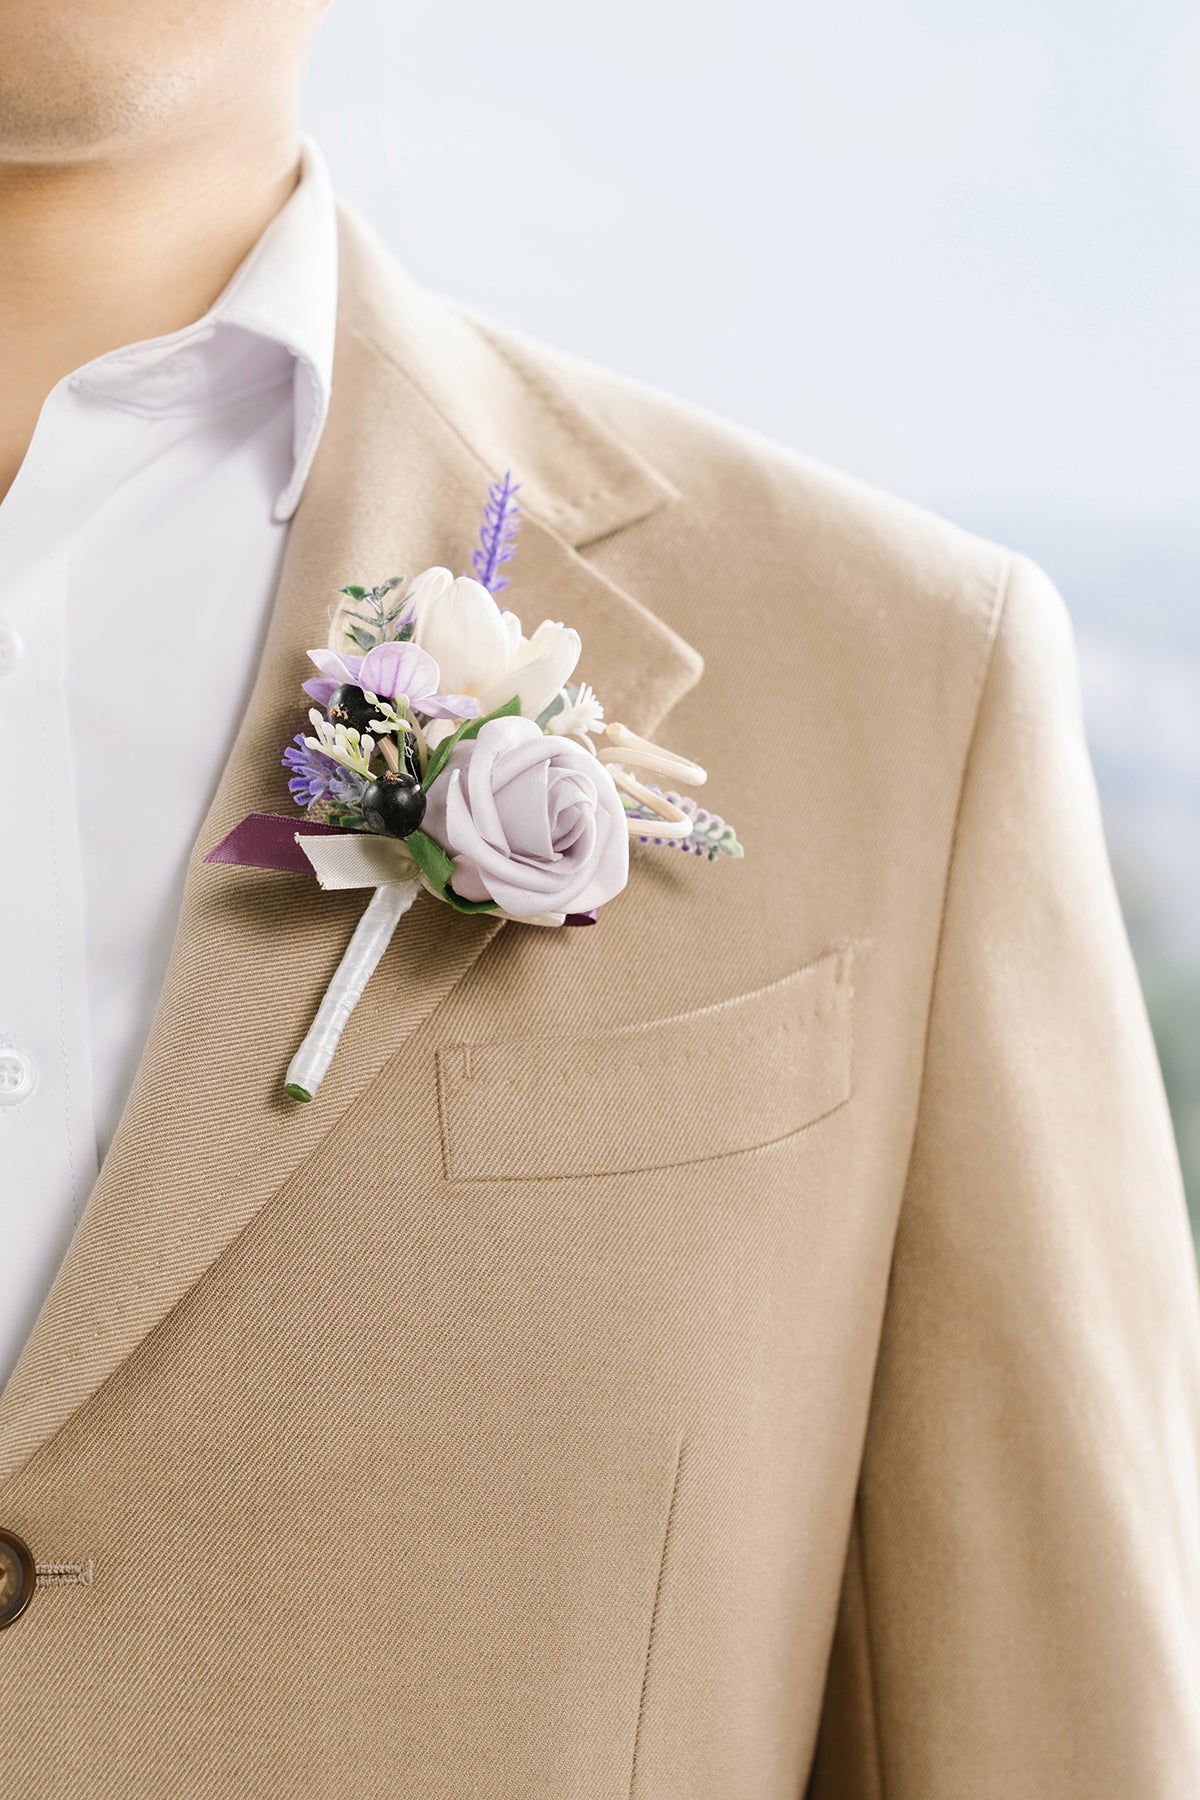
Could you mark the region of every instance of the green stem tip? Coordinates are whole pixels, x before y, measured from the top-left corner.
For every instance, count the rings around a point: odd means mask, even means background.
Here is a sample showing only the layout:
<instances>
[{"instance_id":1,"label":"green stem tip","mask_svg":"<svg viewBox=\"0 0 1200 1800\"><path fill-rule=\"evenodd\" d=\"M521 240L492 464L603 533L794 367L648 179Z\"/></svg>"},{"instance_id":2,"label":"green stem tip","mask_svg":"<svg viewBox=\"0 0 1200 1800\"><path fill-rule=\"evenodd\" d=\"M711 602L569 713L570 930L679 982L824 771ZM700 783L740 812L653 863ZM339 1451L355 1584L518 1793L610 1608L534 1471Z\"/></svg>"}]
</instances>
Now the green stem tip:
<instances>
[{"instance_id":1,"label":"green stem tip","mask_svg":"<svg viewBox=\"0 0 1200 1800\"><path fill-rule=\"evenodd\" d=\"M307 1090L298 1084L292 1083L286 1083L284 1091L289 1097L295 1100L303 1102L311 1102L313 1095Z\"/></svg>"}]
</instances>

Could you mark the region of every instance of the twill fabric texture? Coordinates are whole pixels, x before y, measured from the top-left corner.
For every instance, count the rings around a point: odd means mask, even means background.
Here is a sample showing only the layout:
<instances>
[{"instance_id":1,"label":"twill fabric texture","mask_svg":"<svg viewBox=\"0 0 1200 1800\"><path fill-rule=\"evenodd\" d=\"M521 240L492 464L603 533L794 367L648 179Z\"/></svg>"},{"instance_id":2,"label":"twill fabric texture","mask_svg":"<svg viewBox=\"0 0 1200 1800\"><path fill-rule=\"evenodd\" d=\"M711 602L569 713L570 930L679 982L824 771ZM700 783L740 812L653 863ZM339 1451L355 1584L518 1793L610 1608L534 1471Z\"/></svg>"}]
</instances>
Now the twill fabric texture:
<instances>
[{"instance_id":1,"label":"twill fabric texture","mask_svg":"<svg viewBox=\"0 0 1200 1800\"><path fill-rule=\"evenodd\" d=\"M250 691L295 509L327 411L336 321L337 222L334 189L317 146L306 139L297 186L219 295L198 320L170 334L108 351L62 377L47 396L17 478L0 504L0 768L20 774L0 783L0 838L6 870L30 873L0 882L0 1054L15 1051L32 1073L31 1092L0 1106L0 1387L10 1374L74 1234L124 1109L151 1026L176 927L188 861ZM3 644L17 634L18 664L4 672ZM54 753L37 752L52 720Z\"/></svg>"},{"instance_id":2,"label":"twill fabric texture","mask_svg":"<svg viewBox=\"0 0 1200 1800\"><path fill-rule=\"evenodd\" d=\"M0 1524L27 1542L44 1574L27 1612L0 1636L5 1800L274 1800L282 1796L632 1800L1190 1800L1200 1788L1198 1462L1200 1308L1165 1094L1110 870L1084 734L1076 650L1063 600L1033 563L642 387L528 340L414 285L343 206L331 411L295 517L256 686L190 864L179 929L144 1061L98 1185L0 1404ZM594 929L557 932L450 914L422 896L368 988L315 1104L290 1106L279 1085L364 902L294 877L204 865L202 854L249 810L278 810L307 646L323 641L336 588L442 563L465 568L486 481L512 468L527 509L508 599L526 622L570 622L609 715L700 760L747 849L746 862L709 867L674 850L637 851L630 885Z\"/></svg>"}]
</instances>

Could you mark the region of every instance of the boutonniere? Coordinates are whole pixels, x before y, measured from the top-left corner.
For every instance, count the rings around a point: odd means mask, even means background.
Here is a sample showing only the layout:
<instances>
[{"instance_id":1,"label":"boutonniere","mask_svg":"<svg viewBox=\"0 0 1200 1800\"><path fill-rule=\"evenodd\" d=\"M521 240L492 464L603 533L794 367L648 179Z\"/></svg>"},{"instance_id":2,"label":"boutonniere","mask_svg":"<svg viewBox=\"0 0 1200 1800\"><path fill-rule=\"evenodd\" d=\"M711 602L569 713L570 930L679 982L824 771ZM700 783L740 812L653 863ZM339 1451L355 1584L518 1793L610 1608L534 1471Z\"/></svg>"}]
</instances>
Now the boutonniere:
<instances>
[{"instance_id":1,"label":"boutonniere","mask_svg":"<svg viewBox=\"0 0 1200 1800\"><path fill-rule=\"evenodd\" d=\"M317 672L301 684L309 698L308 725L283 752L290 793L305 817L250 813L204 860L314 874L324 890L366 886L375 890L305 1039L286 1072L285 1091L299 1101L314 1098L349 1016L405 912L423 887L454 913L478 912L545 927L589 924L628 884L631 842L691 852L709 861L743 855L732 828L675 788L703 785L705 770L611 720L589 685L572 681L583 647L571 626L545 621L527 638L519 616L497 604L516 548L519 486L508 475L490 487L471 577L432 567L404 586L401 578L341 589L327 647L307 653Z\"/></svg>"}]
</instances>

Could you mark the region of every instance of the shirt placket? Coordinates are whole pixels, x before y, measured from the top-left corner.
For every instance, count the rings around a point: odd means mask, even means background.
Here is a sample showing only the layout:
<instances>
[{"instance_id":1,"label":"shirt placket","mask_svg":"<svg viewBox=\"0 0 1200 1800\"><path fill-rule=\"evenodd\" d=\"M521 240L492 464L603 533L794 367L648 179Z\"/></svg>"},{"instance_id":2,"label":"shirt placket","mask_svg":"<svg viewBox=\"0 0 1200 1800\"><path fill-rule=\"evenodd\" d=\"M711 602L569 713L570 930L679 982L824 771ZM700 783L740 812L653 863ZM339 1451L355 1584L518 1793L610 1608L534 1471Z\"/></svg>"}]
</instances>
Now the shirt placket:
<instances>
[{"instance_id":1,"label":"shirt placket","mask_svg":"<svg viewBox=\"0 0 1200 1800\"><path fill-rule=\"evenodd\" d=\"M0 886L0 1242L0 1383L6 1381L70 1242L97 1174L89 1037L85 899L79 838L74 757L65 700L67 586L72 536L119 479L121 440L134 421L116 421L116 437L99 446L96 419L86 419L68 382L48 396L22 469L0 508L0 840L4 848L4 878Z\"/></svg>"}]
</instances>

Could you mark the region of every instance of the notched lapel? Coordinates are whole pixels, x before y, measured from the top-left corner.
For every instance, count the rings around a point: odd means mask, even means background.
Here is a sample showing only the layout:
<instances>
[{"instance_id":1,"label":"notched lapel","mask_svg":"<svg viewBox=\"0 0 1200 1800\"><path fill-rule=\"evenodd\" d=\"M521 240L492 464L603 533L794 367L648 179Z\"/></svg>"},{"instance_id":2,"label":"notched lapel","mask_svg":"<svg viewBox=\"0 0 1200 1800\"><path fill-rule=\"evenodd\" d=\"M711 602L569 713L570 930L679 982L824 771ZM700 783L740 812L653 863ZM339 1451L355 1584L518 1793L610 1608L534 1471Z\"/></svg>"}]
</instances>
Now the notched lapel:
<instances>
[{"instance_id":1,"label":"notched lapel","mask_svg":"<svg viewBox=\"0 0 1200 1800\"><path fill-rule=\"evenodd\" d=\"M342 221L339 332L331 413L290 538L263 659L249 707L191 861L177 937L150 1039L118 1135L50 1295L0 1400L0 1482L7 1481L83 1405L300 1167L382 1066L430 1017L500 929L496 920L455 916L422 895L361 1002L315 1105L295 1105L281 1096L281 1076L343 951L366 896L323 893L303 878L203 864L203 853L250 810L281 811L286 795L279 754L298 724L304 651L325 639L332 600L342 582L416 572L438 561L466 567L485 484L505 467L531 468L513 597L528 629L546 616L576 625L585 642L584 674L616 717L648 731L700 675L700 657L668 627L588 565L572 546L660 506L673 492L594 420L496 357L482 337L470 344L476 391L463 388L465 316L410 287L352 217ZM553 419L562 478L555 498L544 434Z\"/></svg>"}]
</instances>

